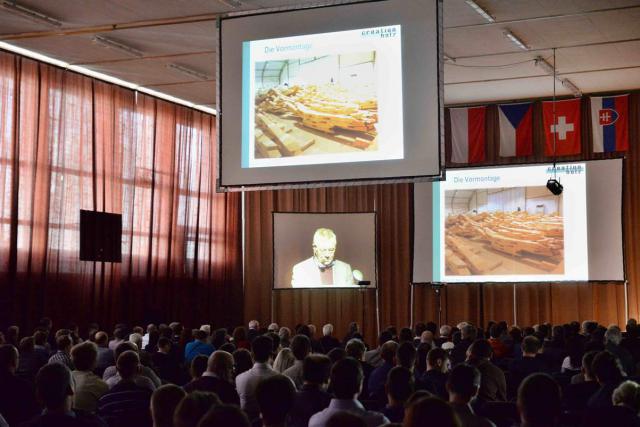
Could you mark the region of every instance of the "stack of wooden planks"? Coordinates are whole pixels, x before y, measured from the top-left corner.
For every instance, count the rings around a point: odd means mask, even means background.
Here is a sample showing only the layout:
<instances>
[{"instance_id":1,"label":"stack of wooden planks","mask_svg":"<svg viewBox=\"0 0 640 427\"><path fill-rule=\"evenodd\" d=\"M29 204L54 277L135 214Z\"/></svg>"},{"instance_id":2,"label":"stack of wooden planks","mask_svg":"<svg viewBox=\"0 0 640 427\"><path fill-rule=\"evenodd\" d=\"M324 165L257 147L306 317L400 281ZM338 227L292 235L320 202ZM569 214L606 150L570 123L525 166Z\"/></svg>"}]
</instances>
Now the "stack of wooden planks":
<instances>
[{"instance_id":1,"label":"stack of wooden planks","mask_svg":"<svg viewBox=\"0 0 640 427\"><path fill-rule=\"evenodd\" d=\"M482 242L485 248L516 256L522 262L544 271L556 271L559 264L563 262L564 246L563 218L558 215L531 214L519 212L486 212L478 214L461 214L448 216L445 223L445 236L446 250L451 252L451 258L445 257L447 269L455 274L464 275L466 270L474 274L488 274L499 265L491 261L491 254L487 251L483 254L476 250L471 250L478 245L468 245L467 242Z\"/></svg>"},{"instance_id":2,"label":"stack of wooden planks","mask_svg":"<svg viewBox=\"0 0 640 427\"><path fill-rule=\"evenodd\" d=\"M378 121L377 110L377 100L373 98L362 99L350 94L349 91L335 84L324 85L297 85L289 87L277 87L258 94L256 98L256 126L271 139L276 138L274 142L280 147L287 144L278 140L280 139L265 122L266 114L272 114L288 118L295 118L301 126L331 135L333 139L341 143L360 149L367 149L375 143L377 135L375 125ZM292 147L279 153L286 156L297 155L302 152ZM304 152L304 146L309 146L308 141L301 141L300 146ZM256 144L261 143L256 135Z\"/></svg>"}]
</instances>

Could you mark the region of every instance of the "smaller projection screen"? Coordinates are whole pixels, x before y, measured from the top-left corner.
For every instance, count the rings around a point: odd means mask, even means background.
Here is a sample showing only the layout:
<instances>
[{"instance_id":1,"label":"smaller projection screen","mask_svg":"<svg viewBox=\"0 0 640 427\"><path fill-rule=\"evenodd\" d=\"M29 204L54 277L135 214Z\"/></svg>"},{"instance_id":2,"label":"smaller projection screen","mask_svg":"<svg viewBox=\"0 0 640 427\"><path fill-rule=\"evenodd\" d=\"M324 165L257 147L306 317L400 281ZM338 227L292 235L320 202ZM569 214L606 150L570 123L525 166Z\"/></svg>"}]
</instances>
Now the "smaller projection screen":
<instances>
[{"instance_id":1,"label":"smaller projection screen","mask_svg":"<svg viewBox=\"0 0 640 427\"><path fill-rule=\"evenodd\" d=\"M227 190L256 187L299 186L337 182L385 181L391 179L413 180L419 177L440 177L442 163L442 123L441 0L378 0L359 2L324 1L322 6L296 10L277 10L248 15L230 16L222 19L219 32L218 121L218 138L220 145L218 187Z\"/></svg>"},{"instance_id":2,"label":"smaller projection screen","mask_svg":"<svg viewBox=\"0 0 640 427\"><path fill-rule=\"evenodd\" d=\"M273 269L274 273L273 284L274 289L320 288L326 289L372 287L377 287L376 260L376 213L273 213Z\"/></svg>"},{"instance_id":3,"label":"smaller projection screen","mask_svg":"<svg viewBox=\"0 0 640 427\"><path fill-rule=\"evenodd\" d=\"M618 159L558 164L555 174L552 165L537 165L470 169L448 169L445 181L415 185L414 283L434 282L505 282L624 281L624 267L622 229L622 161ZM544 184L555 175L565 189L559 196L551 194Z\"/></svg>"}]
</instances>

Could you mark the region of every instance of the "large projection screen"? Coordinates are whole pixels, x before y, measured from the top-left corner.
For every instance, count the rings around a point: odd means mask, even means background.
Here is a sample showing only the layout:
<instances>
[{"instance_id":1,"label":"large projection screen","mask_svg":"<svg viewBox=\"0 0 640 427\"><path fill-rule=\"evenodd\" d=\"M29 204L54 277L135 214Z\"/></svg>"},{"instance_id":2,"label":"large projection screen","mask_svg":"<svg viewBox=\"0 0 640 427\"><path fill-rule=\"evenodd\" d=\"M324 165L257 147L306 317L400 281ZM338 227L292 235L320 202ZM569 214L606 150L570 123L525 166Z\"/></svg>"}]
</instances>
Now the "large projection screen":
<instances>
[{"instance_id":1,"label":"large projection screen","mask_svg":"<svg viewBox=\"0 0 640 427\"><path fill-rule=\"evenodd\" d=\"M553 176L552 165L543 165L466 169L448 169L445 182L416 184L414 191L414 258L413 283L500 282L625 281L622 232L622 159L557 164L557 176L565 188L561 196L554 196L545 187L546 180Z\"/></svg>"},{"instance_id":2,"label":"large projection screen","mask_svg":"<svg viewBox=\"0 0 640 427\"><path fill-rule=\"evenodd\" d=\"M273 213L273 256L274 268L273 289L283 289L322 288L324 289L376 287L376 213Z\"/></svg>"},{"instance_id":3,"label":"large projection screen","mask_svg":"<svg viewBox=\"0 0 640 427\"><path fill-rule=\"evenodd\" d=\"M233 16L222 19L219 27L218 90L219 190L236 190L285 186L296 186L439 178L443 162L442 125L441 0L379 0L336 4L306 9Z\"/></svg>"}]
</instances>

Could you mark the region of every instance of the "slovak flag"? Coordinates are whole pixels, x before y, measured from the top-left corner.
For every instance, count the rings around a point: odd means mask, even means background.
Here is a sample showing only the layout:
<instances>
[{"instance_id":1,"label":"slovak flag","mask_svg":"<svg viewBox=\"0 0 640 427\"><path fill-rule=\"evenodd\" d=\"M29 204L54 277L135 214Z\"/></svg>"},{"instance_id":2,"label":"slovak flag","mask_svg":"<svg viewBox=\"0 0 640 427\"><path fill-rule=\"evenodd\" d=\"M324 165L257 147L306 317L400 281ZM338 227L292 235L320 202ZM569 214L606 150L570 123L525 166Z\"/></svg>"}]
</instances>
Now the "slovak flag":
<instances>
[{"instance_id":1,"label":"slovak flag","mask_svg":"<svg viewBox=\"0 0 640 427\"><path fill-rule=\"evenodd\" d=\"M500 138L500 157L525 156L532 155L533 151L532 116L533 103L521 103L517 104L503 104L498 106L499 116Z\"/></svg>"},{"instance_id":2,"label":"slovak flag","mask_svg":"<svg viewBox=\"0 0 640 427\"><path fill-rule=\"evenodd\" d=\"M545 156L552 156L556 155L560 156L580 154L581 150L581 141L580 98L567 100L555 101L555 118L554 115L554 101L543 101L543 120L545 135Z\"/></svg>"},{"instance_id":3,"label":"slovak flag","mask_svg":"<svg viewBox=\"0 0 640 427\"><path fill-rule=\"evenodd\" d=\"M627 151L629 142L628 109L629 95L619 95L621 96L601 97L591 97L591 110L593 141L593 152L604 152Z\"/></svg>"},{"instance_id":4,"label":"slovak flag","mask_svg":"<svg viewBox=\"0 0 640 427\"><path fill-rule=\"evenodd\" d=\"M450 108L451 128L452 150L451 162L455 163L477 163L485 160L485 127L486 105L481 107L455 108Z\"/></svg>"}]
</instances>

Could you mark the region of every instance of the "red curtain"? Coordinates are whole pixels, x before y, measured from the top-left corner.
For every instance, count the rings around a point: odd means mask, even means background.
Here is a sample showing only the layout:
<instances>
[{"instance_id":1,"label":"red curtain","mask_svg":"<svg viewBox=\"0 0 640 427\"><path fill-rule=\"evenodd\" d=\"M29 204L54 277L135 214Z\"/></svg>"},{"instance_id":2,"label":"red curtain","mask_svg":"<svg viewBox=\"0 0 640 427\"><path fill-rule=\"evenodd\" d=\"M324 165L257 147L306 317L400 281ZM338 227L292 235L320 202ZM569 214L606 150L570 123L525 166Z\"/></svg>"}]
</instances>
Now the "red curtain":
<instances>
[{"instance_id":1,"label":"red curtain","mask_svg":"<svg viewBox=\"0 0 640 427\"><path fill-rule=\"evenodd\" d=\"M0 317L0 324L16 323L30 327L40 316L49 315L58 325L70 321L81 323L96 321L108 329L117 321L133 322L178 320L190 324L202 322L231 325L241 321L242 284L240 230L240 199L238 194L215 194L216 162L215 117L113 85L7 53L0 53ZM79 209L120 213L123 219L122 264L106 264L79 261Z\"/></svg>"}]
</instances>

